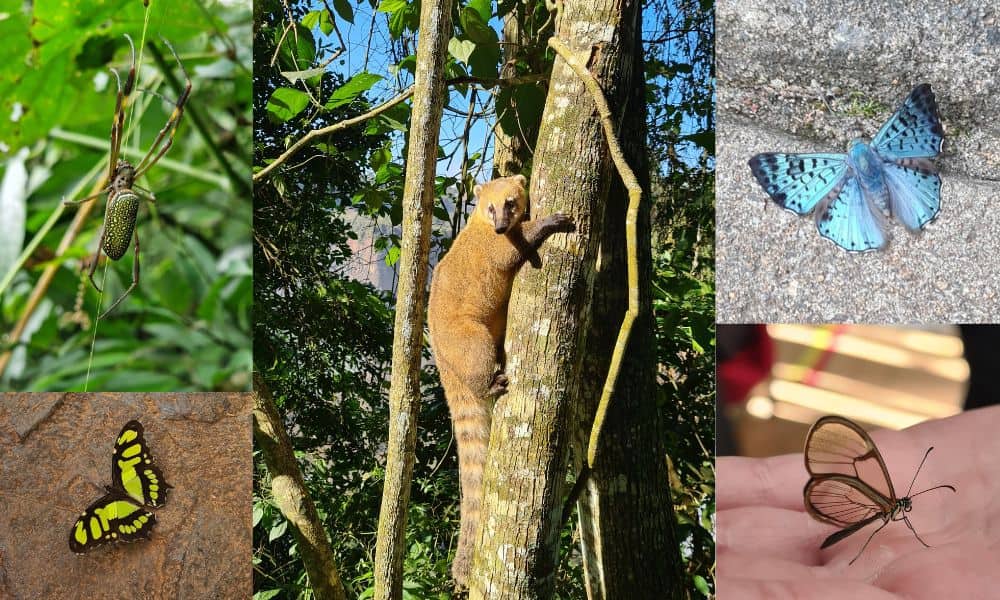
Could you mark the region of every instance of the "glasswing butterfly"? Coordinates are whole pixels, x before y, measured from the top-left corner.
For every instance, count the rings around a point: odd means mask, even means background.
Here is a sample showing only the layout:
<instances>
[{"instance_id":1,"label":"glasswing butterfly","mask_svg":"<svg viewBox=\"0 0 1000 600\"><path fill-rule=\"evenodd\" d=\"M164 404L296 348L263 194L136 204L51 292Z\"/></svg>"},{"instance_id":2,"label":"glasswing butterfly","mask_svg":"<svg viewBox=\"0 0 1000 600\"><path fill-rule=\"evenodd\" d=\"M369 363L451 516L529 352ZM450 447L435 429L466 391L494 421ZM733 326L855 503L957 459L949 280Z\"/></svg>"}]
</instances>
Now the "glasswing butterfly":
<instances>
[{"instance_id":1,"label":"glasswing butterfly","mask_svg":"<svg viewBox=\"0 0 1000 600\"><path fill-rule=\"evenodd\" d=\"M906 494L901 499L897 497L883 459L871 438L859 425L841 416L824 416L814 424L807 435L804 454L806 468L811 476L803 491L805 507L814 519L843 528L825 539L820 548L826 548L879 520L884 521L871 535L849 564L855 562L875 535L890 522L902 520L924 546L929 547L918 535L906 515L912 508L912 498L929 491L944 488L956 491L952 485L939 485L911 495L913 484L923 464L933 447L928 448Z\"/></svg>"}]
</instances>

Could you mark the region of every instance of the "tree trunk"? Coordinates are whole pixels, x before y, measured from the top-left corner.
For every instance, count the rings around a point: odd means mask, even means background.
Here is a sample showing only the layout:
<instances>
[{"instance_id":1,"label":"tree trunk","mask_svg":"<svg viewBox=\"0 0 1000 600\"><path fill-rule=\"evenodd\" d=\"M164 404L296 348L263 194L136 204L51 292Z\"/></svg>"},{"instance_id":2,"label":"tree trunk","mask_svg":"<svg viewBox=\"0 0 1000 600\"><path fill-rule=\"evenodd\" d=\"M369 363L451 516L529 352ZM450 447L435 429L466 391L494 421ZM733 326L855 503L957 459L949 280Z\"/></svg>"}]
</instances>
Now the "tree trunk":
<instances>
[{"instance_id":1,"label":"tree trunk","mask_svg":"<svg viewBox=\"0 0 1000 600\"><path fill-rule=\"evenodd\" d=\"M531 190L532 218L563 211L576 218L577 234L555 236L541 248L543 269L523 268L515 282L510 304L506 344L510 392L496 403L484 484L483 514L470 588L470 598L546 598L552 596L564 496L572 401L579 398L587 328L590 323L595 263L603 229L604 212L612 170L608 149L593 100L570 68L558 57L554 66L535 156ZM634 74L639 2L622 5L608 1L564 4L557 34L588 64L614 108L621 107L642 73ZM569 32L581 37L569 40Z\"/></svg>"},{"instance_id":2,"label":"tree trunk","mask_svg":"<svg viewBox=\"0 0 1000 600\"><path fill-rule=\"evenodd\" d=\"M376 544L375 579L375 599L401 599L407 514L414 459L417 423L421 398L419 379L427 296L427 279L436 164L439 132L445 98L444 71L447 44L452 34L452 0L423 0L421 11L405 179L402 201L403 213L389 402L390 410L385 479Z\"/></svg>"},{"instance_id":3,"label":"tree trunk","mask_svg":"<svg viewBox=\"0 0 1000 600\"><path fill-rule=\"evenodd\" d=\"M513 135L506 134L497 122L494 128L494 145L493 178L506 177L522 173L526 164L530 161L531 150L528 143L533 144L535 139L525 140L520 132ZM525 24L521 20L531 18L530 12L534 5L519 4L504 17L503 38L502 55L504 63L500 71L500 78L513 77L518 74L514 63L523 52ZM498 115L505 111L514 111L515 107L512 102L502 106L498 101L494 108ZM512 94L509 98L514 99Z\"/></svg>"},{"instance_id":4,"label":"tree trunk","mask_svg":"<svg viewBox=\"0 0 1000 600\"><path fill-rule=\"evenodd\" d=\"M315 598L325 600L346 600L346 595L335 564L332 550L324 528L304 482L292 445L264 378L254 372L254 406L253 417L256 446L261 450L266 465L272 479L272 495L278 508L291 524L301 558Z\"/></svg>"},{"instance_id":5,"label":"tree trunk","mask_svg":"<svg viewBox=\"0 0 1000 600\"><path fill-rule=\"evenodd\" d=\"M635 38L632 94L621 113L624 117L618 136L626 157L644 190L637 223L640 314L634 323L623 366L609 408L594 468L578 505L588 596L591 600L684 598L685 589L664 451L666 432L663 417L657 406L655 338L651 301L652 266L648 159L646 154L645 89L640 83L644 72L641 39ZM609 197L593 303L593 325L589 333L583 379L588 389L581 397L574 447L577 469L581 468L597 402L627 302L625 223L627 193L621 179L615 175Z\"/></svg>"}]
</instances>

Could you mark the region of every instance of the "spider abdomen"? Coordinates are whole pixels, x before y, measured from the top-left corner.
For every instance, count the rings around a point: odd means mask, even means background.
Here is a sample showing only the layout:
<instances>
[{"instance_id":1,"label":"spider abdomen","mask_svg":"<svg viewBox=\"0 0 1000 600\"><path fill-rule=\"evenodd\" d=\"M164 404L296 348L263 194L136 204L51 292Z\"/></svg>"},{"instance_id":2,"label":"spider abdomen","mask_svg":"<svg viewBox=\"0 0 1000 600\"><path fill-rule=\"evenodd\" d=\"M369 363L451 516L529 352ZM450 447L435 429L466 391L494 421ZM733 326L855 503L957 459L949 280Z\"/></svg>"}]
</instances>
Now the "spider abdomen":
<instances>
[{"instance_id":1,"label":"spider abdomen","mask_svg":"<svg viewBox=\"0 0 1000 600\"><path fill-rule=\"evenodd\" d=\"M103 248L106 255L113 260L119 260L128 249L134 232L139 204L139 197L130 190L122 190L113 194L109 198L104 221L105 233Z\"/></svg>"}]
</instances>

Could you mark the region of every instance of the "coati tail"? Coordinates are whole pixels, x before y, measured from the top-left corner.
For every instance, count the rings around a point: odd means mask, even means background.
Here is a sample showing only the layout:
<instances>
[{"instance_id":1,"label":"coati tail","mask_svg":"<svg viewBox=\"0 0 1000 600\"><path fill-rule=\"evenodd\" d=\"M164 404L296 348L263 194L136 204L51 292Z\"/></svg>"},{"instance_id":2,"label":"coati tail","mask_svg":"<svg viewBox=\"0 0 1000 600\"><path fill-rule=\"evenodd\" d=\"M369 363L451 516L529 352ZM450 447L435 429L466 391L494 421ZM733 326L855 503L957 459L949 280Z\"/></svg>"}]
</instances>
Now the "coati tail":
<instances>
[{"instance_id":1,"label":"coati tail","mask_svg":"<svg viewBox=\"0 0 1000 600\"><path fill-rule=\"evenodd\" d=\"M457 443L461 492L461 525L457 550L452 567L453 578L459 586L466 587L470 571L472 552L475 543L480 515L482 495L482 477L486 459L491 425L491 401L476 397L463 385L455 380L456 386L449 386L448 377L442 372L442 380L445 384Z\"/></svg>"}]
</instances>

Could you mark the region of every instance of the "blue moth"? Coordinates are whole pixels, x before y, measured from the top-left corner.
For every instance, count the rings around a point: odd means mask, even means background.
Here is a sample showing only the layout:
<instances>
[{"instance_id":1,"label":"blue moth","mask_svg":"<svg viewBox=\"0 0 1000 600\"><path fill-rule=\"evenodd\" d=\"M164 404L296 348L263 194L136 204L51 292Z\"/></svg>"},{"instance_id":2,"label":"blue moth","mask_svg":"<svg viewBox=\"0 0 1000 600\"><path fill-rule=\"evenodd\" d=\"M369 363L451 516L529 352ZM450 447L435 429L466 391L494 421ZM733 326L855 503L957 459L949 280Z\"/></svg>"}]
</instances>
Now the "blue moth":
<instances>
[{"instance_id":1,"label":"blue moth","mask_svg":"<svg viewBox=\"0 0 1000 600\"><path fill-rule=\"evenodd\" d=\"M918 232L937 216L940 209L941 178L931 160L941 152L944 134L934 96L929 84L921 84L914 89L901 106L881 128L870 144L858 139L850 141L847 154L813 153L794 154L774 153L759 154L750 159L749 165L760 186L780 206L801 215L813 213L820 235L848 251L863 252L884 248L889 239L886 217L895 217L913 232Z\"/></svg>"}]
</instances>

